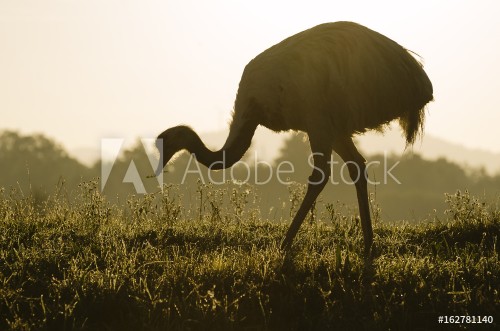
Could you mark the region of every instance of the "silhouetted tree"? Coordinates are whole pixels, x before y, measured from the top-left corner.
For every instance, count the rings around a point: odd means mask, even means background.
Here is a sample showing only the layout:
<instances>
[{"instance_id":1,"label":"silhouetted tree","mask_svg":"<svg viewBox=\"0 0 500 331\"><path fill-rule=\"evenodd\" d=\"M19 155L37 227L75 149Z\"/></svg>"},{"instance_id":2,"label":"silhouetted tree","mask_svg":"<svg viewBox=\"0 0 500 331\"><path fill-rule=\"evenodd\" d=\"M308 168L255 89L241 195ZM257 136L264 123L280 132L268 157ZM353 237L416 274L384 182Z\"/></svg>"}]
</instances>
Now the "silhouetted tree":
<instances>
[{"instance_id":1,"label":"silhouetted tree","mask_svg":"<svg viewBox=\"0 0 500 331\"><path fill-rule=\"evenodd\" d=\"M91 175L90 169L86 167L73 158L69 156L62 146L41 134L29 135L24 136L14 131L4 131L0 133L0 157L1 163L0 186L8 188L13 187L20 189L26 194L30 193L41 199L48 195L57 184L64 180L66 185L73 187L85 179L89 179Z\"/></svg>"}]
</instances>

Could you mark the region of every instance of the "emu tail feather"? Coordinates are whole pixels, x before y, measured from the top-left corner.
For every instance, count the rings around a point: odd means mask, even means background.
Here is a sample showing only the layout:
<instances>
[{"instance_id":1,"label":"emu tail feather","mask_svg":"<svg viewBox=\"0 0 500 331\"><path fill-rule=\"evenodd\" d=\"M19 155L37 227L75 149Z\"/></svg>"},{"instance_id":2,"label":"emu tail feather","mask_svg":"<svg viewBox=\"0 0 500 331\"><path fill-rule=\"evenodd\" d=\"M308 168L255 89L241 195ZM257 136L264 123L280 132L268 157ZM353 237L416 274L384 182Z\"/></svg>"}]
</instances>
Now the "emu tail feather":
<instances>
[{"instance_id":1,"label":"emu tail feather","mask_svg":"<svg viewBox=\"0 0 500 331\"><path fill-rule=\"evenodd\" d=\"M404 132L406 140L406 146L414 145L413 144L418 136L422 136L424 128L425 112L425 106L416 111L410 111L404 116L399 119L399 123Z\"/></svg>"},{"instance_id":2,"label":"emu tail feather","mask_svg":"<svg viewBox=\"0 0 500 331\"><path fill-rule=\"evenodd\" d=\"M414 58L410 56L410 62L414 62L412 66L409 66L410 76L413 77L412 98L407 110L399 119L399 123L405 134L407 146L409 146L413 144L418 136L422 136L424 128L425 112L427 104L434 99L433 96L433 87L431 82L426 73L424 72L422 64Z\"/></svg>"}]
</instances>

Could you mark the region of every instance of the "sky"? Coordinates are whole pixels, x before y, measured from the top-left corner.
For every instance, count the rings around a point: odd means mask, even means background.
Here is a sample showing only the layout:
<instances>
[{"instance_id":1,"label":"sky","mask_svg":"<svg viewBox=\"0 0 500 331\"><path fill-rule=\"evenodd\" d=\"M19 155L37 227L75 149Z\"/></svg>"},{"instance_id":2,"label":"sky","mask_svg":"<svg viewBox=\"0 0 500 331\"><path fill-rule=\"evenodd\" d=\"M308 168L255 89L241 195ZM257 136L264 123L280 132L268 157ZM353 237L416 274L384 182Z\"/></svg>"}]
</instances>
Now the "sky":
<instances>
[{"instance_id":1,"label":"sky","mask_svg":"<svg viewBox=\"0 0 500 331\"><path fill-rule=\"evenodd\" d=\"M0 0L0 128L17 130L24 134L43 133L61 143L69 150L98 147L102 138L124 138L131 142L137 137L153 138L166 128L180 124L188 124L201 133L227 128L239 81L245 65L260 52L289 36L320 23L344 20L357 22L384 34L422 57L426 71L433 82L435 101L429 105L425 129L428 134L470 147L499 152L500 46L500 1L324 1L214 0L210 1L172 0L153 1L149 0Z\"/></svg>"}]
</instances>

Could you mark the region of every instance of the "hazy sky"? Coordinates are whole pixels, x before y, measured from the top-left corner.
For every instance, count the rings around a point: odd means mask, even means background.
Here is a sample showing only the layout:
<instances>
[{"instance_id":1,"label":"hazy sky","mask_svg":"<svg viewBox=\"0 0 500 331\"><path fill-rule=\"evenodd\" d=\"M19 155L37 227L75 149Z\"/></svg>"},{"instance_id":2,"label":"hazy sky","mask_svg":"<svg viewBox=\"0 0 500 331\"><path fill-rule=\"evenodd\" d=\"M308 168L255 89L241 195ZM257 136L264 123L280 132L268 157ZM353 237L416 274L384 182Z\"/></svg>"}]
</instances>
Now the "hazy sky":
<instances>
[{"instance_id":1,"label":"hazy sky","mask_svg":"<svg viewBox=\"0 0 500 331\"><path fill-rule=\"evenodd\" d=\"M202 132L226 128L243 68L257 54L288 36L321 23L342 20L356 21L384 34L424 57L425 68L434 85L435 100L428 109L426 131L436 136L469 146L499 152L500 44L500 2L496 1L260 1L228 1L72 0L0 0L0 129L17 129L24 133L43 132L61 142L69 149L98 146L101 137L153 137L166 128L178 124L188 124Z\"/></svg>"}]
</instances>

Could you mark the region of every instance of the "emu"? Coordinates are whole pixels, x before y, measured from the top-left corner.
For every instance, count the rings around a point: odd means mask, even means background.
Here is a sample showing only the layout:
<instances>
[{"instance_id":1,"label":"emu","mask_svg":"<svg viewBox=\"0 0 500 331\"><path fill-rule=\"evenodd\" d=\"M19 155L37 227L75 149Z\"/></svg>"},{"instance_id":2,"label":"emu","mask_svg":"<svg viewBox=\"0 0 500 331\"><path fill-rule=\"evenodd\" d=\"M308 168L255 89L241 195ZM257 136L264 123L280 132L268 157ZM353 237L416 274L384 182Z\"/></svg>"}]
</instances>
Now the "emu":
<instances>
[{"instance_id":1,"label":"emu","mask_svg":"<svg viewBox=\"0 0 500 331\"><path fill-rule=\"evenodd\" d=\"M277 132L289 130L302 131L307 133L313 157L314 169L309 179L306 194L281 244L283 250L288 250L309 210L329 179L330 171L328 162L333 149L348 165L349 174L355 183L364 243L364 257L372 256L373 234L369 206L365 160L352 141L352 136L373 129L379 130L392 121L397 119L406 138L407 146L413 144L417 136L423 132L426 104L434 99L432 85L420 62L415 59L408 50L389 38L364 26L351 22L336 22L322 24L296 34L267 49L249 62L244 69L237 93L228 137L222 148L217 151L209 150L194 131L186 126L178 126L167 129L158 136L156 145L162 157L162 162L155 173L160 174L167 163L179 150L186 150L195 155L197 160L210 169L215 170L230 167L239 160L248 149L257 126L261 125Z\"/></svg>"}]
</instances>

